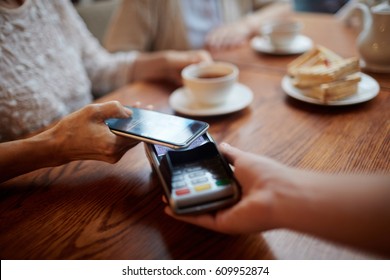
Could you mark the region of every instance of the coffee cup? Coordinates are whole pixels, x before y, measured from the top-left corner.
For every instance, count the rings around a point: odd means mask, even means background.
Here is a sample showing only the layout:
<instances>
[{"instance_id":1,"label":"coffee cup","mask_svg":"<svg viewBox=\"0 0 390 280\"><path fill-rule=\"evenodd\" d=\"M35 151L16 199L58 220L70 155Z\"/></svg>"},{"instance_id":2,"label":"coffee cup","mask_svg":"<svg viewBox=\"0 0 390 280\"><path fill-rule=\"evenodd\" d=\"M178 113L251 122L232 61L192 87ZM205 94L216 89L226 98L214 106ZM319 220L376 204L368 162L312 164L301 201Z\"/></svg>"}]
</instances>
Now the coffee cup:
<instances>
[{"instance_id":1,"label":"coffee cup","mask_svg":"<svg viewBox=\"0 0 390 280\"><path fill-rule=\"evenodd\" d=\"M295 40L300 34L303 27L303 23L296 21L286 20L284 21L275 21L266 23L260 27L260 31L263 36L268 39L268 40L273 47L277 49L286 49L292 46Z\"/></svg>"},{"instance_id":2,"label":"coffee cup","mask_svg":"<svg viewBox=\"0 0 390 280\"><path fill-rule=\"evenodd\" d=\"M203 106L216 106L224 103L228 99L237 80L239 72L238 67L233 64L225 62L208 62L206 63L193 64L184 68L181 73L184 85L187 91L188 96L193 102Z\"/></svg>"}]
</instances>

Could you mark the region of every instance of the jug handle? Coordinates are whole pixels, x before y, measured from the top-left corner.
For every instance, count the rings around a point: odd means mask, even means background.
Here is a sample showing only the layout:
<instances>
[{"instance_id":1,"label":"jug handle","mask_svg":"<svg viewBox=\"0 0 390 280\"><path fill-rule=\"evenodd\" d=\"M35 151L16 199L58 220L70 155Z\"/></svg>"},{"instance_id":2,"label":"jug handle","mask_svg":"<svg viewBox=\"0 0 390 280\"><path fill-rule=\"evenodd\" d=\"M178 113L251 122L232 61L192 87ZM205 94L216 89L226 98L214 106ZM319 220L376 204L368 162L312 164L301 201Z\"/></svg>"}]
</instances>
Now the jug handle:
<instances>
[{"instance_id":1,"label":"jug handle","mask_svg":"<svg viewBox=\"0 0 390 280\"><path fill-rule=\"evenodd\" d=\"M372 25L372 19L370 10L368 6L362 3L360 3L356 0L351 0L340 9L335 15L337 19L343 22L350 27L356 27L360 29L365 29Z\"/></svg>"}]
</instances>

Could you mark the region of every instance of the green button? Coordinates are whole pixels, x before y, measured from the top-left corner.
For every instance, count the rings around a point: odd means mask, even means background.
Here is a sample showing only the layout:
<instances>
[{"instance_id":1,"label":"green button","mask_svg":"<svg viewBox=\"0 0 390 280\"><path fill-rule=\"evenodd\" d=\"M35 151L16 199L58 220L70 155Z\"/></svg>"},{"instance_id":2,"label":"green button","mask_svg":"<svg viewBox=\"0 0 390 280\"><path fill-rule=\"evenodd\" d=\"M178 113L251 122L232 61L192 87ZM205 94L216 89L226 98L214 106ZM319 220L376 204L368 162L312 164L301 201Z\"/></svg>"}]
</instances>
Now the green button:
<instances>
[{"instance_id":1,"label":"green button","mask_svg":"<svg viewBox=\"0 0 390 280\"><path fill-rule=\"evenodd\" d=\"M219 186L223 186L227 185L231 183L231 180L228 178L222 178L224 179L220 179L216 181L216 185Z\"/></svg>"}]
</instances>

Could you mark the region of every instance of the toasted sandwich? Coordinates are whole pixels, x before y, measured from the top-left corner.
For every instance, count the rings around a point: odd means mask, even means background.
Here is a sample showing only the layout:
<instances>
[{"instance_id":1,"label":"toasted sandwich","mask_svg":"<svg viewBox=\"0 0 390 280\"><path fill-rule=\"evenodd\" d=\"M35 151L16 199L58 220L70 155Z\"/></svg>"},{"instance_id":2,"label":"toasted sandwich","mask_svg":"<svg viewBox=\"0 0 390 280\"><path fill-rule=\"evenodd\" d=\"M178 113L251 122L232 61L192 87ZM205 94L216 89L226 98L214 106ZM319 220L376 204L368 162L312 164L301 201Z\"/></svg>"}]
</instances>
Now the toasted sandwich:
<instances>
[{"instance_id":1,"label":"toasted sandwich","mask_svg":"<svg viewBox=\"0 0 390 280\"><path fill-rule=\"evenodd\" d=\"M307 96L318 99L325 103L332 101L343 99L354 94L358 91L358 83L360 82L361 78L359 73L354 73L334 82L326 83L316 86L302 90L302 93Z\"/></svg>"},{"instance_id":2,"label":"toasted sandwich","mask_svg":"<svg viewBox=\"0 0 390 280\"><path fill-rule=\"evenodd\" d=\"M358 88L358 84L360 81L360 70L358 58L354 57L345 59L328 49L321 46L317 46L296 59L289 64L287 70L289 76L291 77L292 83L296 88L300 89L303 94L320 100L324 102L337 100L345 98L356 93Z\"/></svg>"}]
</instances>

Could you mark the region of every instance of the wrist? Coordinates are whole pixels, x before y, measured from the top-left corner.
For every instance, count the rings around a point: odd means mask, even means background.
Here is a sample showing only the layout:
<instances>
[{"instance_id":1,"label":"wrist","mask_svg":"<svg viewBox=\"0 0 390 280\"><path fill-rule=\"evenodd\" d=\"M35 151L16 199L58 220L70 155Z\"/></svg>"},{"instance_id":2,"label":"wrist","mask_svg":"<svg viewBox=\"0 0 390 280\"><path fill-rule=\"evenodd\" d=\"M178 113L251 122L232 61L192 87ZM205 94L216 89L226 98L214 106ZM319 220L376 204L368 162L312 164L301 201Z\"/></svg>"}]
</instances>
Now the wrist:
<instances>
[{"instance_id":1,"label":"wrist","mask_svg":"<svg viewBox=\"0 0 390 280\"><path fill-rule=\"evenodd\" d=\"M134 81L138 81L143 80L150 81L161 80L164 76L165 71L167 62L166 55L166 51L160 52L143 54L139 54L134 63L134 68L132 76Z\"/></svg>"},{"instance_id":2,"label":"wrist","mask_svg":"<svg viewBox=\"0 0 390 280\"><path fill-rule=\"evenodd\" d=\"M7 142L3 143L0 148L1 157L0 158L0 170L2 170L0 177L0 182L7 180L12 178L32 171L38 169L51 166L56 166L62 164L56 152L55 140L51 137L49 133L44 132L29 138Z\"/></svg>"},{"instance_id":3,"label":"wrist","mask_svg":"<svg viewBox=\"0 0 390 280\"><path fill-rule=\"evenodd\" d=\"M295 230L302 216L302 210L304 213L306 206L306 202L307 192L304 181L301 179L305 177L305 172L293 169L286 166L284 170L280 170L276 180L273 185L271 190L272 194L271 221L272 228L286 228Z\"/></svg>"},{"instance_id":4,"label":"wrist","mask_svg":"<svg viewBox=\"0 0 390 280\"><path fill-rule=\"evenodd\" d=\"M64 152L63 149L65 147L63 139L57 132L54 127L41 133L30 139L28 139L31 145L35 147L43 147L37 150L38 155L36 156L41 158L41 162L46 166L41 166L43 167L56 166L61 165L68 162L68 161Z\"/></svg>"}]
</instances>

